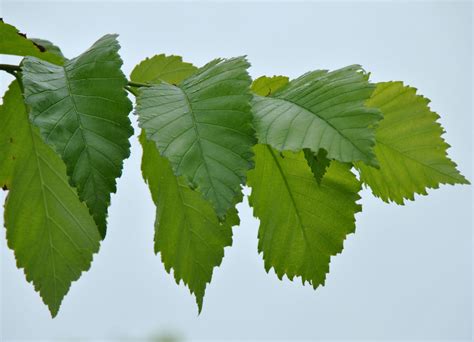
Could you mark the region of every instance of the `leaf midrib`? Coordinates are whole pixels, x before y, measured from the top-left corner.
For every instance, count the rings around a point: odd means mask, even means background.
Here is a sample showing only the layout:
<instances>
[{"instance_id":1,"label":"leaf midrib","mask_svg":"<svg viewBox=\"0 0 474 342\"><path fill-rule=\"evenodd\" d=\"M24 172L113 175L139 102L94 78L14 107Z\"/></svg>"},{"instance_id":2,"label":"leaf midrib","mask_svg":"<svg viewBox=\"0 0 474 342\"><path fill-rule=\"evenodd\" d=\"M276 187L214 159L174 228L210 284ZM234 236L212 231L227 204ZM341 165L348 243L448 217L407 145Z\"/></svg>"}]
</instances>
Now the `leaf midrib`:
<instances>
[{"instance_id":1,"label":"leaf midrib","mask_svg":"<svg viewBox=\"0 0 474 342\"><path fill-rule=\"evenodd\" d=\"M39 160L39 155L35 140L34 133L32 128L28 120L28 128L30 135L33 150L40 180L41 186L41 192L43 200L43 205L45 212L46 219L43 225L44 229L48 231L50 252L51 258L51 266L53 271L54 297L54 301L55 305L58 301L57 288L56 280L58 279L56 273L54 257L54 248L52 240L51 230L46 223L48 221L53 221L50 216L45 194L45 183L42 172Z\"/></svg>"},{"instance_id":2,"label":"leaf midrib","mask_svg":"<svg viewBox=\"0 0 474 342\"><path fill-rule=\"evenodd\" d=\"M299 222L299 228L300 226L305 241L311 256L312 262L313 260L314 265L317 265L316 259L310 243L308 238L306 234L305 226L304 225L294 198L291 192L290 187L279 162L272 149L269 145L265 145L272 157L278 169L280 175L283 181L295 211L297 217Z\"/></svg>"},{"instance_id":3,"label":"leaf midrib","mask_svg":"<svg viewBox=\"0 0 474 342\"><path fill-rule=\"evenodd\" d=\"M84 150L86 151L88 162L92 169L94 169L91 158L89 148L86 137L84 131L84 127L81 119L80 112L78 111L76 102L71 88L70 83L69 77L65 66L69 66L72 63L67 63L66 65L62 66L65 78L65 81L70 98L71 96L71 101L74 109L81 134L84 145ZM95 175L92 176L93 188L97 190L97 185ZM95 195L95 200L97 200L97 195ZM92 208L90 208L90 212L92 213ZM70 139L72 139L72 135L71 137Z\"/></svg>"},{"instance_id":4,"label":"leaf midrib","mask_svg":"<svg viewBox=\"0 0 474 342\"><path fill-rule=\"evenodd\" d=\"M198 122L193 110L191 102L186 92L181 87L175 86L176 88L180 90L187 106L188 111L191 115L193 127L196 135L196 139L199 151L201 155L202 162L204 165L206 172L207 177L212 188L212 190L215 194L215 186L212 178L210 175L209 169L207 164L207 160L205 157L202 145L198 127ZM194 182L194 178L192 181Z\"/></svg>"},{"instance_id":5,"label":"leaf midrib","mask_svg":"<svg viewBox=\"0 0 474 342\"><path fill-rule=\"evenodd\" d=\"M319 119L325 123L340 135L345 140L349 142L352 146L369 160L371 160L371 156L363 151L357 146L344 134L339 130L323 117L322 117L317 113L310 110L304 106L295 102L292 101L285 98L270 97L266 97L266 98L276 100L278 100L290 103L295 106L301 108L310 114Z\"/></svg>"},{"instance_id":6,"label":"leaf midrib","mask_svg":"<svg viewBox=\"0 0 474 342\"><path fill-rule=\"evenodd\" d=\"M441 171L440 170L435 168L431 165L427 164L412 157L408 155L378 139L377 138L377 143L382 146L386 148L394 151L404 157L433 171L440 174L450 178L451 179L455 181L464 181L462 176L458 177L460 178L454 177L454 176Z\"/></svg>"}]
</instances>

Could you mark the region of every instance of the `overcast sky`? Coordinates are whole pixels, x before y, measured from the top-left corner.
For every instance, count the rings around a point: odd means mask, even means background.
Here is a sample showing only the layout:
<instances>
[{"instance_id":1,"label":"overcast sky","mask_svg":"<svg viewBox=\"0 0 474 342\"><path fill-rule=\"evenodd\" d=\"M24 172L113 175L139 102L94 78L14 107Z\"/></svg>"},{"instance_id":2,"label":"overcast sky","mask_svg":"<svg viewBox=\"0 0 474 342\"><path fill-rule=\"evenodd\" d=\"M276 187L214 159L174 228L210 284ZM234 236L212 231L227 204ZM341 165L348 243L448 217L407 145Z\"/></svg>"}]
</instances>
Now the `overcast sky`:
<instances>
[{"instance_id":1,"label":"overcast sky","mask_svg":"<svg viewBox=\"0 0 474 342\"><path fill-rule=\"evenodd\" d=\"M159 257L153 254L153 226L155 210L139 170L141 153L137 138L132 137L132 155L127 161L109 212L108 234L91 268L72 288L63 303L58 317L53 320L30 283L26 283L23 271L16 269L13 253L6 246L3 232L0 237L1 295L1 335L5 340L69 338L97 339L136 338L171 335L191 340L222 339L413 339L470 339L472 331L472 191L470 186L444 186L404 206L388 205L376 199L366 189L362 194L363 212L357 215L357 232L346 240L344 252L333 259L326 286L315 291L297 281L279 281L273 272L266 274L256 240L258 221L254 219L246 201L239 206L241 225L234 228L234 246L226 249L223 265L216 270L206 295L202 314L198 317L194 298L165 271ZM447 131L445 137L452 147L449 151L463 173L472 181L472 7L470 3L417 2L287 3L147 3L137 4L97 2L81 3L1 1L1 17L30 36L49 39L59 45L67 57L73 57L85 50L104 33L119 33L126 75L143 58L161 53L177 54L199 66L214 58L247 55L252 64L251 76L282 74L295 77L307 71L320 68L333 69L358 62L371 72L373 81L403 80L431 99L431 107L441 115L441 122ZM6 88L11 79L2 76L1 91ZM16 62L17 58L4 58L8 62Z\"/></svg>"}]
</instances>

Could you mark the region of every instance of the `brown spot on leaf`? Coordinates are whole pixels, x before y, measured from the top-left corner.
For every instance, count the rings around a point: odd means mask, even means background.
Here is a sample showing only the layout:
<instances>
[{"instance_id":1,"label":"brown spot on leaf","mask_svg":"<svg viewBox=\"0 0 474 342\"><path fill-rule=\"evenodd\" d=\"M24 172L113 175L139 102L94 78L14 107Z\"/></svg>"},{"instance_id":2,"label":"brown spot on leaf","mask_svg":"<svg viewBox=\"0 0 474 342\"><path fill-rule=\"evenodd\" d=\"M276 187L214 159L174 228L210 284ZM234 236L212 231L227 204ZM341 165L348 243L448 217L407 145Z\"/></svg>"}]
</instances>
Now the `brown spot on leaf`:
<instances>
[{"instance_id":1,"label":"brown spot on leaf","mask_svg":"<svg viewBox=\"0 0 474 342\"><path fill-rule=\"evenodd\" d=\"M46 48L43 46L34 42L33 43L40 51L41 52L46 52Z\"/></svg>"},{"instance_id":2,"label":"brown spot on leaf","mask_svg":"<svg viewBox=\"0 0 474 342\"><path fill-rule=\"evenodd\" d=\"M14 138L10 137L9 142L12 143L13 143L13 139Z\"/></svg>"}]
</instances>

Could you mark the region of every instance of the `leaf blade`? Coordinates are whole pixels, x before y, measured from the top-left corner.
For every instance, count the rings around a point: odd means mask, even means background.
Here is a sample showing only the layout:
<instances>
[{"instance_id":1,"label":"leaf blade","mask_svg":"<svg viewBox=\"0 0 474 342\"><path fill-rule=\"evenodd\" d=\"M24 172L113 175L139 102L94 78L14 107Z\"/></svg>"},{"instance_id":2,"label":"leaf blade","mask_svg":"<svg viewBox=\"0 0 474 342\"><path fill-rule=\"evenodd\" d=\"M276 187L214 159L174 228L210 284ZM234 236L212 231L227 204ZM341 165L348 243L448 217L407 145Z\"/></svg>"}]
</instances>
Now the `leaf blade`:
<instances>
[{"instance_id":1,"label":"leaf blade","mask_svg":"<svg viewBox=\"0 0 474 342\"><path fill-rule=\"evenodd\" d=\"M15 27L0 20L0 54L23 56L33 56L59 65L63 63L64 58L56 53L52 53L36 41L28 39L25 35L20 33Z\"/></svg>"},{"instance_id":2,"label":"leaf blade","mask_svg":"<svg viewBox=\"0 0 474 342\"><path fill-rule=\"evenodd\" d=\"M368 76L359 65L355 65L330 72L322 71L316 71L308 73L290 82L284 89L269 97L254 96L252 103L255 118L254 123L260 143L268 144L280 151L286 150L297 151L307 148L316 153L321 149L325 149L328 153L328 157L343 162L350 162L361 160L372 165L378 165L372 150L375 143L373 126L382 118L377 109L365 107L364 102L369 98L375 87L368 82Z\"/></svg>"},{"instance_id":3,"label":"leaf blade","mask_svg":"<svg viewBox=\"0 0 474 342\"><path fill-rule=\"evenodd\" d=\"M250 80L246 70L249 65L243 57L226 60L214 60L183 81L178 87L165 83L158 84L151 87L142 87L137 102L137 111L139 118L139 125L146 133L148 139L155 141L161 155L170 160L175 175L183 175L193 187L203 194L204 198L212 203L219 216L223 217L241 191L240 185L244 183L247 170L252 167L252 147L255 141L251 120L248 89L250 84Z\"/></svg>"},{"instance_id":4,"label":"leaf blade","mask_svg":"<svg viewBox=\"0 0 474 342\"><path fill-rule=\"evenodd\" d=\"M249 172L248 183L253 190L248 200L254 211L254 216L260 219L259 238L259 250L263 255L267 272L273 268L280 279L285 275L291 280L296 276L301 276L303 283L307 281L315 288L324 284L329 268L330 257L342 251L344 238L355 230L355 214L361 210L360 205L356 203L359 198L360 184L352 173L347 165L333 161L321 183L317 183L306 162L303 153L283 152L283 156L267 145L258 144L255 149L256 168Z\"/></svg>"},{"instance_id":5,"label":"leaf blade","mask_svg":"<svg viewBox=\"0 0 474 342\"><path fill-rule=\"evenodd\" d=\"M155 253L160 253L163 262L168 273L173 269L176 283L183 282L195 296L199 311L201 313L206 286L211 281L213 269L221 264L224 254L224 248L232 245L232 226L239 223L237 212L233 207L227 214L225 222L221 223L218 219L211 205L201 197L199 193L190 189L183 178L174 176L169 161L160 156L154 142L147 140L143 133L139 138L143 148L142 167L142 174L148 185L157 209L155 225Z\"/></svg>"},{"instance_id":6,"label":"leaf blade","mask_svg":"<svg viewBox=\"0 0 474 342\"><path fill-rule=\"evenodd\" d=\"M9 140L13 135L20 143L0 146L0 154L10 157L7 162L11 163L10 172L9 193L6 200L4 212L8 246L14 251L18 267L23 268L28 282L32 282L50 311L53 317L57 315L62 300L69 290L71 283L79 278L82 272L89 270L93 255L99 251L100 236L96 226L85 205L78 199L76 191L70 187L67 178L65 165L52 149L43 142L38 132L29 123L20 88L15 80L10 87L0 108L0 122L3 128L0 132L0 141ZM0 169L4 169L6 160L0 161ZM11 124L2 125L7 122Z\"/></svg>"},{"instance_id":7,"label":"leaf blade","mask_svg":"<svg viewBox=\"0 0 474 342\"><path fill-rule=\"evenodd\" d=\"M182 57L173 55L169 56L161 54L143 60L134 68L130 76L131 80L135 82L149 83L154 84L159 83L162 81L172 84L179 84L181 81L190 76L198 69L190 63L183 62Z\"/></svg>"},{"instance_id":8,"label":"leaf blade","mask_svg":"<svg viewBox=\"0 0 474 342\"><path fill-rule=\"evenodd\" d=\"M371 187L373 194L387 202L393 201L399 204L403 204L405 199L414 200L414 194L427 195L426 188L438 188L440 184L469 184L466 178L460 174L456 168L456 164L450 160L447 154L448 144L441 138L444 130L437 121L439 117L436 113L432 112L428 106L429 100L420 95L416 95L416 89L405 85L401 82L385 82L378 84L376 90L366 105L379 108L384 113L384 118L376 129L376 145L374 150L380 163L380 168L376 169L361 163L356 163L363 182Z\"/></svg>"},{"instance_id":9,"label":"leaf blade","mask_svg":"<svg viewBox=\"0 0 474 342\"><path fill-rule=\"evenodd\" d=\"M76 58L66 61L64 66L57 66L32 57L26 57L22 63L23 74L22 78L25 90L25 101L31 107L30 118L33 124L40 128L41 133L46 143L55 148L65 162L72 185L77 187L80 198L85 201L99 228L102 236L105 238L107 210L110 203L110 194L116 192L116 179L121 175L123 162L130 154L129 138L134 132L127 114L133 109L124 89L127 81L120 69L122 62L118 54L119 46L115 35L106 35L100 39L88 50Z\"/></svg>"}]
</instances>

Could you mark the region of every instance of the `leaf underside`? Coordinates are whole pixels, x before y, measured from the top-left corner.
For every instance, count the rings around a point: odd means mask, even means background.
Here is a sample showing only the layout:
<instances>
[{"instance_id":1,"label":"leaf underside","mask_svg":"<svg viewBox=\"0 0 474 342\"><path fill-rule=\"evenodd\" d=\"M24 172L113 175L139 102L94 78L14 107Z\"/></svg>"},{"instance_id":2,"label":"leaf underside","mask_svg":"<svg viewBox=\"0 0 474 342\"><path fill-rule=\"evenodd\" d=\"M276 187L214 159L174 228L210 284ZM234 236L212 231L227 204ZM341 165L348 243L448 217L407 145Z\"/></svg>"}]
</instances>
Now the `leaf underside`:
<instances>
[{"instance_id":1,"label":"leaf underside","mask_svg":"<svg viewBox=\"0 0 474 342\"><path fill-rule=\"evenodd\" d=\"M116 179L121 175L123 162L129 155L130 144L128 139L134 133L128 115L132 108L124 88L127 81L120 69L122 62L118 54L119 46L115 35L106 35L99 40L88 50L76 58L66 61L64 66L57 66L33 57L26 57L22 63L25 94L25 101L31 107L30 118L39 129L46 143L54 147L66 164L69 177L72 185L77 187L80 199L86 203L104 238L106 233L106 225L107 209L110 203L110 194L116 191Z\"/></svg>"},{"instance_id":2,"label":"leaf underside","mask_svg":"<svg viewBox=\"0 0 474 342\"><path fill-rule=\"evenodd\" d=\"M99 249L100 236L96 226L85 205L79 201L76 191L68 183L65 165L57 154L41 140L38 130L30 125L19 86L15 80L4 97L4 102L0 109L0 170L2 170L2 182L5 183L4 172L8 172L7 181L9 192L6 200L4 213L8 245L15 253L18 268L24 268L26 279L33 284L54 317L58 312L62 300L69 290L71 283L79 278L82 272L89 269L93 256Z\"/></svg>"},{"instance_id":3,"label":"leaf underside","mask_svg":"<svg viewBox=\"0 0 474 342\"><path fill-rule=\"evenodd\" d=\"M330 72L322 71L315 71L304 75L292 81L282 89L269 97L254 96L253 101L254 124L260 143L268 144L280 151L286 150L297 151L307 148L316 153L321 149L325 149L328 153L328 158L346 162L361 161L373 165L377 165L373 149L375 142L373 126L381 119L380 112L375 108L367 108L364 103L371 95L375 86L368 82L368 76L358 64Z\"/></svg>"},{"instance_id":4,"label":"leaf underside","mask_svg":"<svg viewBox=\"0 0 474 342\"><path fill-rule=\"evenodd\" d=\"M255 141L249 102L250 96L249 92L250 79L246 70L249 65L245 59L241 57L225 60L213 60L176 86L164 82L150 87L141 87L137 102L137 112L140 126L145 132L148 139L155 142L161 155L169 160L175 174L184 176L191 187L197 189L214 207L219 217L224 217L228 209L232 207L235 199L241 193L241 184L245 183L246 172L253 166L251 149Z\"/></svg>"},{"instance_id":5,"label":"leaf underside","mask_svg":"<svg viewBox=\"0 0 474 342\"><path fill-rule=\"evenodd\" d=\"M405 199L414 200L414 193L426 195L426 188L438 188L440 184L470 184L456 169L456 164L448 158L447 153L449 146L442 138L444 130L438 122L439 116L430 110L427 98L416 94L416 88L404 86L402 82L387 82L378 84L376 89L367 105L371 107L377 107L383 112L384 118L376 129L376 145L374 150L380 165L378 169L359 163L355 164L360 172L361 180L371 188L374 195L387 202L392 201L402 205Z\"/></svg>"},{"instance_id":6,"label":"leaf underside","mask_svg":"<svg viewBox=\"0 0 474 342\"><path fill-rule=\"evenodd\" d=\"M360 205L356 203L359 198L360 183L350 171L350 166L333 160L320 184L317 183L302 153L285 152L281 154L267 145L258 144L255 148L255 169L249 172L248 183L252 189L249 201L254 210L254 214L260 221L258 250L263 253L265 268L268 272L272 267L280 279L285 275L291 280L296 276L301 276L303 283L307 281L315 288L324 283L326 275L329 271L330 257L342 251L343 242L348 234L355 231L355 214L361 210Z\"/></svg>"}]
</instances>

